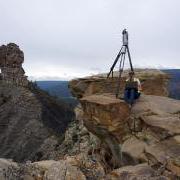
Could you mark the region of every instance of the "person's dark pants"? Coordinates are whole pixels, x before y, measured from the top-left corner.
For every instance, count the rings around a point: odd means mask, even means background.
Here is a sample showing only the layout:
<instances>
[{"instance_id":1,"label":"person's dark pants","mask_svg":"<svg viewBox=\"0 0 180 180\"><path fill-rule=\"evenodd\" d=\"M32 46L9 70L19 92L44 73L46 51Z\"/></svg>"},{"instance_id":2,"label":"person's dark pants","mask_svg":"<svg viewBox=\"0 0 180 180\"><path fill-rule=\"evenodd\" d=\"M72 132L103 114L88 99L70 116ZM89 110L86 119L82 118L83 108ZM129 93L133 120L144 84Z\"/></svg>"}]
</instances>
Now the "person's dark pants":
<instances>
[{"instance_id":1,"label":"person's dark pants","mask_svg":"<svg viewBox=\"0 0 180 180\"><path fill-rule=\"evenodd\" d=\"M127 103L132 105L135 101L137 99L140 97L140 93L135 89L125 89L124 95L124 99Z\"/></svg>"}]
</instances>

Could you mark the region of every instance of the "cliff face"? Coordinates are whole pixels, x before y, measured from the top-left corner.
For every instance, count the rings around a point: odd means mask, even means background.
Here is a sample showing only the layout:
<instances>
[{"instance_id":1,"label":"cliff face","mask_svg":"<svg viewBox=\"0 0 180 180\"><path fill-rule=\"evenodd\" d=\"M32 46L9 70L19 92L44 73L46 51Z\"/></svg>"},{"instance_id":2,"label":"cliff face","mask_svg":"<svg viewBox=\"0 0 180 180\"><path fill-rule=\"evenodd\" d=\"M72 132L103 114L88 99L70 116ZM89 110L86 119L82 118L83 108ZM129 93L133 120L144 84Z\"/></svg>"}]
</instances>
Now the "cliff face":
<instances>
[{"instance_id":1,"label":"cliff face","mask_svg":"<svg viewBox=\"0 0 180 180\"><path fill-rule=\"evenodd\" d=\"M68 108L64 103L56 102L56 100L49 96L45 93L41 91L37 90L34 92L22 87L17 87L12 85L8 85L4 82L0 82L0 145L1 143L0 151L1 157L7 158L11 158L19 162L30 160L38 160L43 159L56 158L56 155L54 154L56 145L58 145L61 138L63 141L63 136L68 125L72 121L74 116L73 111Z\"/></svg>"},{"instance_id":2,"label":"cliff face","mask_svg":"<svg viewBox=\"0 0 180 180\"><path fill-rule=\"evenodd\" d=\"M44 159L55 159L59 157L59 154L57 148L62 141L63 141L65 132L68 125L74 118L74 113L65 103L58 101L33 85L33 83L28 82L27 78L21 64L24 62L24 54L15 43L11 43L6 46L0 46L0 67L1 71L0 78L0 135L0 158L11 158L18 162L22 162L28 160L32 160L32 161Z\"/></svg>"},{"instance_id":3,"label":"cliff face","mask_svg":"<svg viewBox=\"0 0 180 180\"><path fill-rule=\"evenodd\" d=\"M86 128L92 133L98 137L105 146L101 147L105 151L109 151L111 155L110 155L107 163L112 165L117 168L126 165L137 165L143 162L150 164L146 167L138 166L132 166L127 168L127 172L132 171L136 171L139 167L143 172L142 168L153 168L157 173L162 174L166 177L173 178L180 175L180 165L179 161L180 153L180 145L179 141L180 129L180 120L179 116L180 108L180 102L166 97L168 94L167 88L168 76L164 73L154 70L138 70L136 73L142 83L143 89L143 95L130 110L129 106L122 100L116 99L114 94L116 87L117 78L106 79L105 75L97 76L74 80L69 83L73 94L80 100L81 108L83 113L81 119ZM123 172L123 167L118 170L114 171L108 177L110 178L121 177ZM125 75L121 84L122 90L124 85ZM146 177L146 172L144 172L142 176ZM137 178L141 178L138 176L137 172Z\"/></svg>"}]
</instances>

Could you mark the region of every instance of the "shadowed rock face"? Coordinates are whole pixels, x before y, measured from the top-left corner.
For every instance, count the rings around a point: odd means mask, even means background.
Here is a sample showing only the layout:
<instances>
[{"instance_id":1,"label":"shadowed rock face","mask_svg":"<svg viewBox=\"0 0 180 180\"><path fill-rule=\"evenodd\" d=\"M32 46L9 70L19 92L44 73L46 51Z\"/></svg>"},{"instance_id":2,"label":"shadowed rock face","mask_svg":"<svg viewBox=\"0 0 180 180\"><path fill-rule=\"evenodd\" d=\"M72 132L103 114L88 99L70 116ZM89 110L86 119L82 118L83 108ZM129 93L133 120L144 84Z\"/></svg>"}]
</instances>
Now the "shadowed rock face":
<instances>
[{"instance_id":1,"label":"shadowed rock face","mask_svg":"<svg viewBox=\"0 0 180 180\"><path fill-rule=\"evenodd\" d=\"M68 125L74 118L74 114L72 110L62 102L58 102L53 98L48 95L42 91L36 90L36 92L32 92L26 88L22 87L18 87L11 85L7 84L4 82L0 82L0 145L0 156L4 158L11 158L19 162L30 160L34 161L35 160L46 159L53 158L53 159L57 158L57 155L52 153L55 152L55 148L62 140L65 132Z\"/></svg>"}]
</instances>

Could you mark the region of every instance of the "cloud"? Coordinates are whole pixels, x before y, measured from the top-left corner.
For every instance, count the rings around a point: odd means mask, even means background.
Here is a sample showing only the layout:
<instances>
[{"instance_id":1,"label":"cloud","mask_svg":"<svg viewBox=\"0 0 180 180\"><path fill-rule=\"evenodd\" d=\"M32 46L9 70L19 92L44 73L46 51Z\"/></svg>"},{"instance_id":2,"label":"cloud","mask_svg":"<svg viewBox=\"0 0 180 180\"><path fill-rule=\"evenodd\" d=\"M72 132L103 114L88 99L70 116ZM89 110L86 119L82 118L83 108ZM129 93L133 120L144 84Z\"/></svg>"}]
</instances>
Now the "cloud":
<instances>
[{"instance_id":1,"label":"cloud","mask_svg":"<svg viewBox=\"0 0 180 180\"><path fill-rule=\"evenodd\" d=\"M130 0L125 1L121 0L115 0L111 1L105 0L37 0L26 1L22 0L8 0L4 1L0 1L0 20L1 24L0 33L0 42L5 44L11 42L17 43L25 53L25 61L24 65L27 75L38 77L42 76L47 77L47 72L49 77L66 77L64 74L66 73L68 77L82 76L101 71L108 71L121 46L121 30L126 27L128 29L130 38L130 47L133 63L137 66L144 66L159 67L157 66L180 68L180 63L179 59L180 55L180 20L179 22L180 13L179 9L180 5L180 0L138 0L134 1ZM126 66L128 69L128 62Z\"/></svg>"}]
</instances>

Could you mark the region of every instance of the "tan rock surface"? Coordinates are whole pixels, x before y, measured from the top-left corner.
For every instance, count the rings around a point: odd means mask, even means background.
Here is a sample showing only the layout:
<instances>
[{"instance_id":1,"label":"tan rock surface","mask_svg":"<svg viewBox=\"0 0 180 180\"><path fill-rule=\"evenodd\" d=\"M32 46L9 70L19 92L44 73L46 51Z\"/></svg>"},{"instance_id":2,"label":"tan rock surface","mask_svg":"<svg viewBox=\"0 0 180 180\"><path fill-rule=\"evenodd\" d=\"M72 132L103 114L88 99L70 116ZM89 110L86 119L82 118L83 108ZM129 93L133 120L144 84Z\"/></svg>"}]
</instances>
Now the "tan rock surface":
<instances>
[{"instance_id":1,"label":"tan rock surface","mask_svg":"<svg viewBox=\"0 0 180 180\"><path fill-rule=\"evenodd\" d=\"M112 152L114 157L114 161L117 165L121 164L121 160L122 158L120 152L120 148L119 143L123 142L122 141L122 138L128 133L127 130L128 130L127 125L127 118L129 118L130 111L128 105L122 101L118 99L117 99L112 95L107 94L104 94L100 95L95 95L87 96L81 99L81 103L83 110L84 114L83 121L84 119L84 124L89 131L96 135L104 142L108 145Z\"/></svg>"},{"instance_id":2,"label":"tan rock surface","mask_svg":"<svg viewBox=\"0 0 180 180\"><path fill-rule=\"evenodd\" d=\"M137 160L141 159L143 154L145 150L145 148L147 145L145 142L139 139L138 139L134 136L132 137L131 137L125 141L122 145L122 152L128 153L128 154L136 160Z\"/></svg>"},{"instance_id":3,"label":"tan rock surface","mask_svg":"<svg viewBox=\"0 0 180 180\"><path fill-rule=\"evenodd\" d=\"M162 141L156 144L149 146L148 145L145 149L145 152L148 153L149 160L153 162L153 158L154 159L159 162L165 166L171 171L175 174L179 176L180 176L180 143L178 143L172 138L170 138L170 139ZM156 163L155 161L154 163Z\"/></svg>"},{"instance_id":4,"label":"tan rock surface","mask_svg":"<svg viewBox=\"0 0 180 180\"><path fill-rule=\"evenodd\" d=\"M126 166L115 170L110 173L105 179L108 180L128 180L132 179L141 180L169 180L166 177L157 175L155 171L149 166L146 164L138 164L140 165L132 166Z\"/></svg>"},{"instance_id":5,"label":"tan rock surface","mask_svg":"<svg viewBox=\"0 0 180 180\"><path fill-rule=\"evenodd\" d=\"M17 176L17 173L15 172L19 167L19 165L11 160L10 159L6 159L0 158L0 180L5 180L9 179L7 180L11 179L9 180L13 179L16 180Z\"/></svg>"},{"instance_id":6,"label":"tan rock surface","mask_svg":"<svg viewBox=\"0 0 180 180\"><path fill-rule=\"evenodd\" d=\"M132 109L132 114L138 118L141 118L147 126L149 126L153 131L153 128L155 128L154 130L158 129L162 131L166 131L169 134L179 134L180 132L180 117L179 119L180 104L179 100L176 100L165 97L155 96L150 95L146 96L144 94L139 100Z\"/></svg>"},{"instance_id":7,"label":"tan rock surface","mask_svg":"<svg viewBox=\"0 0 180 180\"><path fill-rule=\"evenodd\" d=\"M76 179L81 180L86 180L86 178L82 172L76 167L71 165L65 161L60 161L55 163L48 169L49 170L45 173L44 178L46 180L78 180Z\"/></svg>"},{"instance_id":8,"label":"tan rock surface","mask_svg":"<svg viewBox=\"0 0 180 180\"><path fill-rule=\"evenodd\" d=\"M80 100L84 113L84 117L85 125L88 129L89 130L94 132L94 129L87 125L85 124L92 123L94 128L98 127L102 127L102 129L107 129L108 133L109 133L116 136L120 143L122 141L122 137L127 133L125 128L127 119L130 115L130 111L128 105L121 100L117 99L112 95L107 94L103 94L101 95L94 95L85 97ZM97 135L99 131L98 130L94 133L97 133Z\"/></svg>"},{"instance_id":9,"label":"tan rock surface","mask_svg":"<svg viewBox=\"0 0 180 180\"><path fill-rule=\"evenodd\" d=\"M117 89L117 84L118 80L117 77L118 73L114 73L114 78L108 78L107 80L107 74L101 74L94 76L83 78L75 79L71 81L69 85L73 95L78 98L80 98L94 94L112 93L115 94ZM168 75L158 70L152 69L135 69L136 76L140 79L142 83L143 93L149 95L167 96L168 94L167 87L168 79L169 79ZM127 72L128 74L127 70L123 76L121 84L121 93L123 92L125 79L127 78Z\"/></svg>"}]
</instances>

